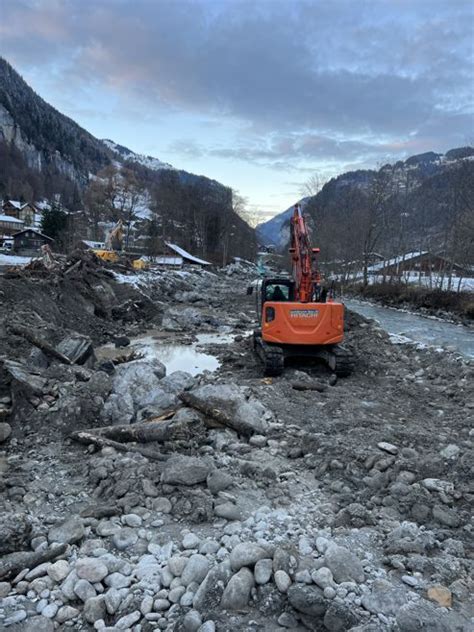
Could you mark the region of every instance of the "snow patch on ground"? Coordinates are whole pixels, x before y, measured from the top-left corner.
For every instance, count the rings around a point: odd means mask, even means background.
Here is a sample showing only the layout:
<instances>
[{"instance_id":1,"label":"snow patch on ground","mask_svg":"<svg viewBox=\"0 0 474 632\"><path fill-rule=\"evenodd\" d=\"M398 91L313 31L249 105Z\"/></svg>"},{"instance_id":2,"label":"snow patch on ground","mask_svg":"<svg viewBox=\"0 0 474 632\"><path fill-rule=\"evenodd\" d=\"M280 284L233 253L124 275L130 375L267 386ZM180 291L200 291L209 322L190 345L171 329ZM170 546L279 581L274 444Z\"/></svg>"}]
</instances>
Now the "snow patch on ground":
<instances>
[{"instance_id":1,"label":"snow patch on ground","mask_svg":"<svg viewBox=\"0 0 474 632\"><path fill-rule=\"evenodd\" d=\"M13 266L17 265L19 266L26 265L31 262L32 257L19 256L13 255L0 254L0 266Z\"/></svg>"},{"instance_id":2,"label":"snow patch on ground","mask_svg":"<svg viewBox=\"0 0 474 632\"><path fill-rule=\"evenodd\" d=\"M474 277L468 277L460 279L457 277L452 277L451 282L451 287L449 287L449 278L434 274L430 277L420 277L416 271L404 273L401 277L401 282L407 285L416 285L434 290L439 289L445 290L474 292ZM376 275L369 275L368 280L369 285L377 284L385 282L389 282L392 280L397 281L399 280L388 276ZM348 276L348 281L362 281L363 277L363 272L358 272ZM337 280L341 278L338 274L330 278Z\"/></svg>"}]
</instances>

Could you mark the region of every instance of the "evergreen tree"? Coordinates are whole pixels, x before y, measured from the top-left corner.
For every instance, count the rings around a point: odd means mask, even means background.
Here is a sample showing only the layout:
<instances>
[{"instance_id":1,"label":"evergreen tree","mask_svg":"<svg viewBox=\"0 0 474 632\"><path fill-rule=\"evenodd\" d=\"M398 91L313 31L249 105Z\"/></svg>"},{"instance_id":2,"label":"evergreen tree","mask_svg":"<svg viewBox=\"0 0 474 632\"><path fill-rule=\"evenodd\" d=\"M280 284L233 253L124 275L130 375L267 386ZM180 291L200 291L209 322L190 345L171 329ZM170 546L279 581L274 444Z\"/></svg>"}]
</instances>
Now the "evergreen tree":
<instances>
[{"instance_id":1,"label":"evergreen tree","mask_svg":"<svg viewBox=\"0 0 474 632\"><path fill-rule=\"evenodd\" d=\"M56 243L60 243L67 228L67 214L61 209L59 204L53 203L51 209L45 210L43 213L41 228L42 233L54 239Z\"/></svg>"}]
</instances>

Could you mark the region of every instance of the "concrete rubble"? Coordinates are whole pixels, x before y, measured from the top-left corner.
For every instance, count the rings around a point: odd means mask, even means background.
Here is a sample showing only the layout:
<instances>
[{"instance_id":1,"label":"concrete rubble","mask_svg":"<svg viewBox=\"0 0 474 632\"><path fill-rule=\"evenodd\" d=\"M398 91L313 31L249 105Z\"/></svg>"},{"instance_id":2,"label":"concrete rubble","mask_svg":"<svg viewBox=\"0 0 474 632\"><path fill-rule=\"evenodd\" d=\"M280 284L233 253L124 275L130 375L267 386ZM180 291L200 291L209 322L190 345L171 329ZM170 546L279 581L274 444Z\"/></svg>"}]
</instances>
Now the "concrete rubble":
<instances>
[{"instance_id":1,"label":"concrete rubble","mask_svg":"<svg viewBox=\"0 0 474 632\"><path fill-rule=\"evenodd\" d=\"M250 265L236 264L219 273L198 270L117 275L91 261L78 265L70 272L14 274L0 277L3 311L0 324L0 629L22 632L53 632L57 630L212 632L248 631L465 632L473 628L472 567L473 372L471 363L459 354L394 345L376 324L352 313L347 316L347 342L358 358L355 374L335 382L323 367L288 367L282 377L265 380L249 342L254 321L253 300L244 290L254 273ZM215 372L195 372L193 365L168 372L165 347L196 348L218 358L219 366ZM46 343L45 352L11 331L12 320ZM135 340L151 335L155 354L133 356ZM326 386L318 391L296 391L292 382L317 379ZM92 433L95 443L72 441L80 433ZM70 364L48 354L49 345L68 357ZM213 334L201 344L196 334Z\"/></svg>"}]
</instances>

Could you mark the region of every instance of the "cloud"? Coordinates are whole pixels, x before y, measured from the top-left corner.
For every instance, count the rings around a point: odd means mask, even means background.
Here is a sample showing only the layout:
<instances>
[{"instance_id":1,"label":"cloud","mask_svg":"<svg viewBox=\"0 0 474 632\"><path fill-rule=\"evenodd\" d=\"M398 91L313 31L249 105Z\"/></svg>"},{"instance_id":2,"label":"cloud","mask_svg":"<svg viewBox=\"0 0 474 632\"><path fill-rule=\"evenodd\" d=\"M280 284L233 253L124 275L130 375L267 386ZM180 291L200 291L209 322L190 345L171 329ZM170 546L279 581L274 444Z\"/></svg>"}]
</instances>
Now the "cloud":
<instances>
[{"instance_id":1,"label":"cloud","mask_svg":"<svg viewBox=\"0 0 474 632\"><path fill-rule=\"evenodd\" d=\"M153 3L148 0L2 0L0 11L0 39L3 53L15 64L47 72L54 68L57 84L74 91L94 84L119 96L124 111L142 108L144 118L165 113L218 121L220 128L230 130L218 145L212 137L206 146L177 129L171 152L195 160L205 156L268 165L277 170L308 170L315 161L327 165L362 164L432 149L444 149L463 143L472 132L473 38L474 5L468 0L377 0L339 0L333 3L322 0L282 0L256 3L245 0L162 0Z\"/></svg>"}]
</instances>

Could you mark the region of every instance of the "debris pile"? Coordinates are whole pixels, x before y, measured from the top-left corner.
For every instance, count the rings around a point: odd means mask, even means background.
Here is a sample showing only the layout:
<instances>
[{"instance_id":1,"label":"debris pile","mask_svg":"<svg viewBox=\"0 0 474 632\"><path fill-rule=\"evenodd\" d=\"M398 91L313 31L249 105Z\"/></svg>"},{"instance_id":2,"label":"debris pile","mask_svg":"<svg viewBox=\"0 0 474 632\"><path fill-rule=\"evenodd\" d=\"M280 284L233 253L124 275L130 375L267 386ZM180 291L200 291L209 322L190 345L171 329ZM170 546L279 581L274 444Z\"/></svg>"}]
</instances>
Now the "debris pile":
<instances>
[{"instance_id":1,"label":"debris pile","mask_svg":"<svg viewBox=\"0 0 474 632\"><path fill-rule=\"evenodd\" d=\"M25 632L61 630L212 632L259 629L265 631L393 632L470 630L472 563L467 555L472 537L469 508L472 503L472 366L460 356L391 345L388 335L369 320L350 314L346 341L357 357L357 369L349 379L337 380L323 367L288 367L280 378L263 378L248 336L253 322L251 303L245 294L246 273L211 273L206 271L144 272L138 275L111 274L103 264L80 259L70 266L47 274L34 270L0 277L0 292L9 312L0 323L0 491L0 627ZM226 345L209 340L206 349L219 357L220 367L213 373L167 372L165 357L138 356L133 339L150 330L158 342L186 344L198 333L221 332L231 338Z\"/></svg>"}]
</instances>

